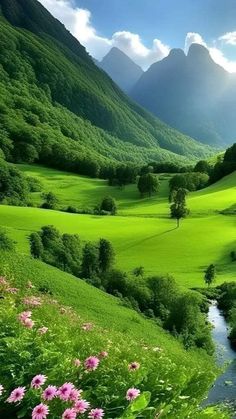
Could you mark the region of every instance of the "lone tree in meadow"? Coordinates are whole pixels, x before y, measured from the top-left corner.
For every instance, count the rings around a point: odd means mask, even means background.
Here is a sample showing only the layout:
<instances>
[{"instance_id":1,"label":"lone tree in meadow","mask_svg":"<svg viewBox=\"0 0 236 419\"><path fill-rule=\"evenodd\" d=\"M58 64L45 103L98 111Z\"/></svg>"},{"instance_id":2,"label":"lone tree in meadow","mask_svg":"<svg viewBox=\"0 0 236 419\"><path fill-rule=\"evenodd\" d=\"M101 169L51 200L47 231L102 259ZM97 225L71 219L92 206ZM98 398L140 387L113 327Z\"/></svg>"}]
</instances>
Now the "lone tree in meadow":
<instances>
[{"instance_id":1,"label":"lone tree in meadow","mask_svg":"<svg viewBox=\"0 0 236 419\"><path fill-rule=\"evenodd\" d=\"M214 264L210 264L206 270L205 273L204 279L205 283L209 286L208 287L214 282L216 275L216 266Z\"/></svg>"},{"instance_id":2,"label":"lone tree in meadow","mask_svg":"<svg viewBox=\"0 0 236 419\"><path fill-rule=\"evenodd\" d=\"M111 215L115 215L117 212L117 207L116 202L114 198L110 196L105 196L107 197L104 197L101 203L100 207L100 211L110 212Z\"/></svg>"},{"instance_id":3,"label":"lone tree in meadow","mask_svg":"<svg viewBox=\"0 0 236 419\"><path fill-rule=\"evenodd\" d=\"M146 173L148 174L141 175L139 178L137 186L142 198L145 194L148 194L150 198L152 194L157 192L159 187L159 182L157 176L156 176L151 173Z\"/></svg>"},{"instance_id":4,"label":"lone tree in meadow","mask_svg":"<svg viewBox=\"0 0 236 419\"><path fill-rule=\"evenodd\" d=\"M181 218L185 218L189 213L189 211L187 208L186 204L186 200L187 190L183 188L180 188L175 191L174 192L172 198L174 203L170 206L171 218L175 218L177 222L177 228L179 227L180 221Z\"/></svg>"},{"instance_id":5,"label":"lone tree in meadow","mask_svg":"<svg viewBox=\"0 0 236 419\"><path fill-rule=\"evenodd\" d=\"M99 253L99 269L102 274L109 271L111 269L114 262L115 253L111 243L108 240L101 238L99 242L99 249L98 247Z\"/></svg>"}]
</instances>

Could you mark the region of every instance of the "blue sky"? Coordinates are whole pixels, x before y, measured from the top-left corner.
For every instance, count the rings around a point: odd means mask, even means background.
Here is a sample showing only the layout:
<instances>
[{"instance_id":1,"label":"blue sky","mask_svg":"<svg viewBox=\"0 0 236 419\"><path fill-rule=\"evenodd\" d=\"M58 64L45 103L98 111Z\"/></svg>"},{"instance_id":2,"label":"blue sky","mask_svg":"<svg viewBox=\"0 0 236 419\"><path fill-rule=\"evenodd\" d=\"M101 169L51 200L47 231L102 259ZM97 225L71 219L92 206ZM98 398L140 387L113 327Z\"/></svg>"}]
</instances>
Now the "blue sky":
<instances>
[{"instance_id":1,"label":"blue sky","mask_svg":"<svg viewBox=\"0 0 236 419\"><path fill-rule=\"evenodd\" d=\"M135 61L144 68L167 55L171 47L187 48L192 42L200 42L208 48L214 60L230 71L236 71L236 0L40 0L51 13L64 23L67 28L72 32L95 58L100 59L107 53L112 46L117 46L125 52Z\"/></svg>"}]
</instances>

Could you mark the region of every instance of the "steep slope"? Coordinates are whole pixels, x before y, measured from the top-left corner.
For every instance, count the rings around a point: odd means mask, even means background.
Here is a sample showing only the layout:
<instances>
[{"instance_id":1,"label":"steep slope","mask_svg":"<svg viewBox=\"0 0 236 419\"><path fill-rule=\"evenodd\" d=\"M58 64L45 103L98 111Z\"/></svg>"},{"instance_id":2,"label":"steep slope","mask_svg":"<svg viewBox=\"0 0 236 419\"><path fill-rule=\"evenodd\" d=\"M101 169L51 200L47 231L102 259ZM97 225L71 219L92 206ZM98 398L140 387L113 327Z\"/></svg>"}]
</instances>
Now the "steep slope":
<instances>
[{"instance_id":1,"label":"steep slope","mask_svg":"<svg viewBox=\"0 0 236 419\"><path fill-rule=\"evenodd\" d=\"M143 70L136 64L124 53L114 46L109 52L103 59L99 65L112 79L123 91L129 93L134 86L143 74Z\"/></svg>"},{"instance_id":2,"label":"steep slope","mask_svg":"<svg viewBox=\"0 0 236 419\"><path fill-rule=\"evenodd\" d=\"M236 104L236 77L228 73L213 61L207 49L199 44L191 44L187 57L182 50L172 50L168 57L157 63L153 64L137 83L131 94L132 98L169 124L194 138L209 144L223 145L227 143L232 143L235 138L236 122L234 116L234 111Z\"/></svg>"},{"instance_id":3,"label":"steep slope","mask_svg":"<svg viewBox=\"0 0 236 419\"><path fill-rule=\"evenodd\" d=\"M7 158L16 161L33 161L46 162L52 165L85 174L96 176L118 161L139 163L152 160L179 160L178 155L185 156L189 159L210 154L210 150L167 126L129 100L108 76L95 65L83 48L58 21L53 18L36 0L12 0L8 2L0 0L2 15L0 29L0 61L1 83L0 87L1 109L0 125L1 131L1 145Z\"/></svg>"}]
</instances>

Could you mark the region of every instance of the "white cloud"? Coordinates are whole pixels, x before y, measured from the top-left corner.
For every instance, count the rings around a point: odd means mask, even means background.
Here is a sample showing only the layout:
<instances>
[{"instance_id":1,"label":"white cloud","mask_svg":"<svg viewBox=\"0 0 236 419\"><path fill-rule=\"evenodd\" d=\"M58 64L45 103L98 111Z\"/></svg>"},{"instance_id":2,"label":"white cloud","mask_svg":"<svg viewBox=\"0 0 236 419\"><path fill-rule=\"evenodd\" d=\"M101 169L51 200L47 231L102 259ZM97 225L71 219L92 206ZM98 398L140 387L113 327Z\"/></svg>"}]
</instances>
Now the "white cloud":
<instances>
[{"instance_id":1,"label":"white cloud","mask_svg":"<svg viewBox=\"0 0 236 419\"><path fill-rule=\"evenodd\" d=\"M190 47L192 43L196 43L200 44L204 46L208 49L211 56L213 60L227 71L231 73L232 73L236 72L236 61L232 61L228 59L227 58L224 54L221 49L220 49L215 46L216 45L212 46L207 45L201 35L197 33L190 32L186 34L185 45L185 51L187 54L189 47ZM222 37L220 37L219 40L222 40ZM235 46L236 44L236 38L235 40ZM235 38L236 36L236 31L235 33ZM232 37L231 40L233 39Z\"/></svg>"},{"instance_id":2,"label":"white cloud","mask_svg":"<svg viewBox=\"0 0 236 419\"><path fill-rule=\"evenodd\" d=\"M225 34L220 37L219 36L219 40L224 42L229 45L236 45L236 31L232 31L234 32L229 32Z\"/></svg>"},{"instance_id":3,"label":"white cloud","mask_svg":"<svg viewBox=\"0 0 236 419\"><path fill-rule=\"evenodd\" d=\"M72 0L39 0L53 15L63 23L66 27L86 48L91 55L100 61L113 45L120 49L144 69L146 69L155 62L158 61L167 56L170 50L168 46L164 44L158 39L154 39L151 48L147 48L143 43L139 35L126 31L119 31L114 33L110 39L99 35L91 22L91 12L88 10L79 8L75 6Z\"/></svg>"}]
</instances>

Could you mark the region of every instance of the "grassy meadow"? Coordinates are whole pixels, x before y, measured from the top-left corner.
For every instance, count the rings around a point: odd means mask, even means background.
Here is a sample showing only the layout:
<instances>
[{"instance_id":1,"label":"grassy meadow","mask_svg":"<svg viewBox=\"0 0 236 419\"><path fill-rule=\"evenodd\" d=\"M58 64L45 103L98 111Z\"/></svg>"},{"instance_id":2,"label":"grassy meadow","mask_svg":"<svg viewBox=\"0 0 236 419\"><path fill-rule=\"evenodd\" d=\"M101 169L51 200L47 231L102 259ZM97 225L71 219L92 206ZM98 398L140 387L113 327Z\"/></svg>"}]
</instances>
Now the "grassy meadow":
<instances>
[{"instance_id":1,"label":"grassy meadow","mask_svg":"<svg viewBox=\"0 0 236 419\"><path fill-rule=\"evenodd\" d=\"M203 190L188 194L187 205L191 212L190 216L181 222L180 228L176 229L175 221L169 218L168 187L168 181L169 175L160 175L161 183L159 194L151 198L140 199L136 186L131 185L122 189L115 187L109 187L104 180L91 179L37 166L19 166L28 175L36 177L42 181L44 191L53 191L59 199L60 206L64 207L69 204L82 208L90 208L99 203L102 197L109 194L116 198L118 206L118 215L114 217L72 214L36 208L0 206L0 224L6 227L10 234L17 242L18 249L25 254L29 254L28 236L33 231L39 230L43 225L52 224L62 232L78 233L82 239L94 241L101 237L109 239L115 248L117 266L129 272L136 267L142 265L148 274L169 273L173 275L180 284L190 287L203 285L203 270L211 263L215 263L217 267L217 283L234 279L235 273L235 264L231 262L230 252L236 248L235 231L235 216L218 214L220 211L230 207L236 202L236 173L226 177L217 183ZM41 193L32 193L32 200L38 204L42 201Z\"/></svg>"}]
</instances>

